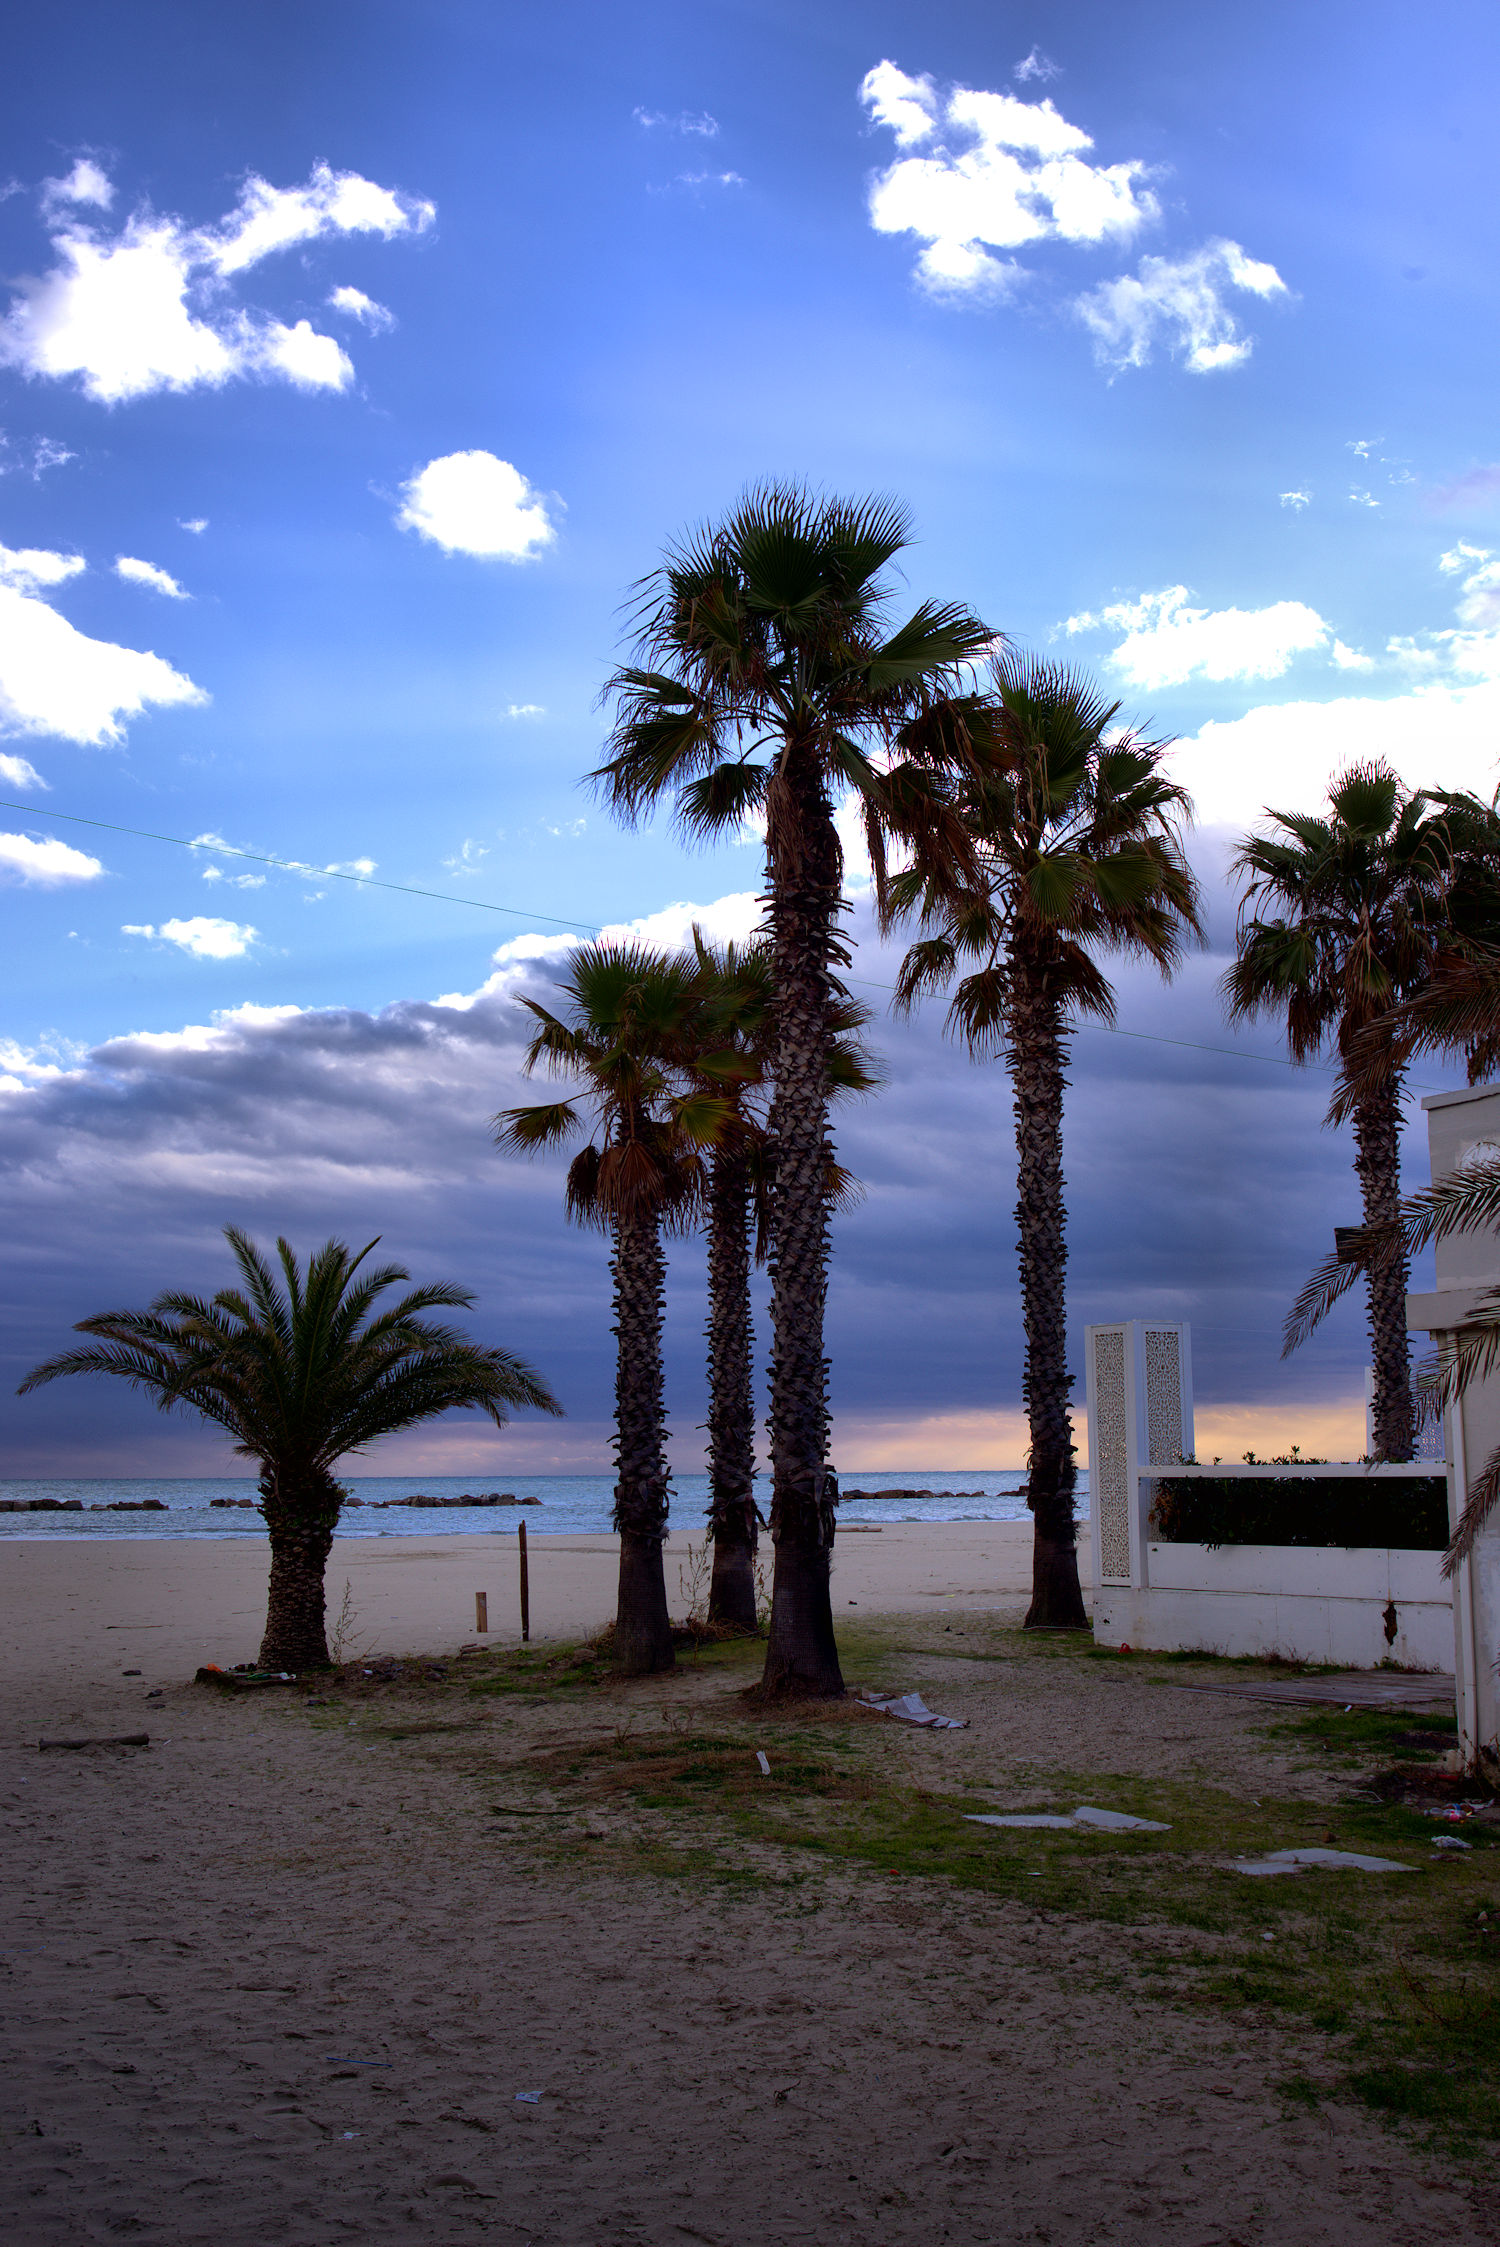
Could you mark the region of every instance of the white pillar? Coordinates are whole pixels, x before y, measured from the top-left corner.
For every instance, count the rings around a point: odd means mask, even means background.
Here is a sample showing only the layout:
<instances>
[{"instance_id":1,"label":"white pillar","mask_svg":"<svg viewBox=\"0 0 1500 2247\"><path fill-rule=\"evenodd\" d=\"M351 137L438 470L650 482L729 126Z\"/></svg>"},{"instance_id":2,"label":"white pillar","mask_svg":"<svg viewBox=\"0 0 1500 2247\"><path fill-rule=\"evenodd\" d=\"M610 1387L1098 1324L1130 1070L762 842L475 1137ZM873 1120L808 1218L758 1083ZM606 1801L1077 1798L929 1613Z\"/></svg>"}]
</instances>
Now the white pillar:
<instances>
[{"instance_id":1,"label":"white pillar","mask_svg":"<svg viewBox=\"0 0 1500 2247\"><path fill-rule=\"evenodd\" d=\"M1500 1763L1500 1511L1496 1511L1453 1578L1454 1656L1459 1742L1467 1766ZM1500 1242L1492 1231L1474 1231L1439 1243L1435 1250L1437 1289L1407 1297L1407 1327L1439 1337L1460 1332L1472 1315L1475 1295L1500 1283ZM1500 1151L1500 1087L1488 1086L1423 1099L1428 1118L1431 1173L1435 1181L1451 1173L1472 1151ZM1475 1383L1446 1416L1450 1526L1456 1526L1469 1482L1500 1442L1500 1375Z\"/></svg>"},{"instance_id":2,"label":"white pillar","mask_svg":"<svg viewBox=\"0 0 1500 2247\"><path fill-rule=\"evenodd\" d=\"M1143 1590L1147 1587L1151 1467L1170 1469L1194 1450L1189 1326L1149 1320L1128 1320L1085 1328L1086 1382L1089 1453L1092 1578L1096 1595L1107 1585Z\"/></svg>"}]
</instances>

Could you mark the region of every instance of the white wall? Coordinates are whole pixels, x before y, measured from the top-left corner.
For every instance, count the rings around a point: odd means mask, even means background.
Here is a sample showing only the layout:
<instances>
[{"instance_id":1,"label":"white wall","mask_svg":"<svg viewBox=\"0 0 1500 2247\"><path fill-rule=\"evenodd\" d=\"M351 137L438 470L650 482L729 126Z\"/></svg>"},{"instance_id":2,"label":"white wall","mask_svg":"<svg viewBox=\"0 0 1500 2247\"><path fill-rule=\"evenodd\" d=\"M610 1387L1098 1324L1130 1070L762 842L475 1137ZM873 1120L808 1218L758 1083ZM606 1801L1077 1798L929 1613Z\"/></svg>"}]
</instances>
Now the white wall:
<instances>
[{"instance_id":1,"label":"white wall","mask_svg":"<svg viewBox=\"0 0 1500 2247\"><path fill-rule=\"evenodd\" d=\"M1147 1585L1096 1584L1093 1617L1096 1643L1162 1650L1202 1650L1228 1655L1281 1655L1290 1659L1368 1668L1390 1659L1406 1667L1446 1670L1454 1659L1450 1589L1441 1577L1439 1553L1401 1550L1151 1543L1147 1549ZM1394 1619L1395 1638L1387 1636L1387 1620Z\"/></svg>"}]
</instances>

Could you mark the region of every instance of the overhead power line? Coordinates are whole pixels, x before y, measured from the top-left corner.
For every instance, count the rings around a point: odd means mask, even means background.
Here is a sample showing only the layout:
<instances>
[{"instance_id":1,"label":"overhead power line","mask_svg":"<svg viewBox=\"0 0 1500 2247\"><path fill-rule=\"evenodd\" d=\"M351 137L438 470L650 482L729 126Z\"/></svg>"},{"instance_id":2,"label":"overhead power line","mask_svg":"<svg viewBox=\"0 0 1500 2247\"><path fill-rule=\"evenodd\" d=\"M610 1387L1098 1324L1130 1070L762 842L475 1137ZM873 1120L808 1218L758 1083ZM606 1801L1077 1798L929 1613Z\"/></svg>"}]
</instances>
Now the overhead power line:
<instances>
[{"instance_id":1,"label":"overhead power line","mask_svg":"<svg viewBox=\"0 0 1500 2247\"><path fill-rule=\"evenodd\" d=\"M330 867L321 867L237 848L216 839L181 837L49 810L39 816L34 807L0 801L0 810L67 823L242 860L317 879L336 879L350 884L459 905L596 936L603 925L567 919L535 911L379 879ZM1225 1048L1148 1033L1136 1032L1097 1022L1085 1027L1114 1036L1263 1064L1335 1075L1339 1073L1327 1065L1295 1062L1284 1056L1268 1056L1238 1048ZM848 978L870 989L894 991L895 987L867 977ZM1411 1090L1437 1092L1450 1088L1413 1084Z\"/></svg>"}]
</instances>

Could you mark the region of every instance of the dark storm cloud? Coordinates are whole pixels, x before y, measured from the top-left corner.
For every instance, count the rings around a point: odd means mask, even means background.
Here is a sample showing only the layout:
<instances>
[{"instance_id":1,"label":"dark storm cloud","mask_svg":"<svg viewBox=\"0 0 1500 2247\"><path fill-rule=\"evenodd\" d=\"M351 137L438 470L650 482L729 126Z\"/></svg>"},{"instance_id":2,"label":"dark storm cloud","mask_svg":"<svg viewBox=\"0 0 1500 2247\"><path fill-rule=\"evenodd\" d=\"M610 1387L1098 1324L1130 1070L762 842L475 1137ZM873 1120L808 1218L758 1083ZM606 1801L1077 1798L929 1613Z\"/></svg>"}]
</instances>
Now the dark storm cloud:
<instances>
[{"instance_id":1,"label":"dark storm cloud","mask_svg":"<svg viewBox=\"0 0 1500 2247\"><path fill-rule=\"evenodd\" d=\"M166 1284L211 1287L228 1275L220 1228L234 1220L266 1239L283 1229L303 1248L333 1231L360 1242L374 1234L418 1275L460 1278L479 1292L475 1331L519 1349L542 1367L569 1408L569 1423L503 1437L562 1465L605 1464L612 1377L605 1245L563 1223L560 1162L503 1160L489 1143L488 1118L498 1106L539 1094L519 1074L526 1021L516 991L547 989L544 963L507 966L471 1003L398 1002L378 1012L242 1010L207 1029L119 1038L0 1101L0 1190L7 1243L0 1423L7 1472L198 1471L223 1459L216 1446L113 1385L74 1383L16 1400L14 1382L88 1311L142 1302ZM1200 1047L1231 1047L1215 991L1228 927L1215 927L1220 950L1192 958L1169 991L1136 967L1120 970L1120 1023L1145 1039L1086 1029L1075 1040L1065 1135L1075 1365L1085 1320L1143 1313L1191 1320L1199 1398L1251 1404L1356 1395L1366 1357L1361 1318L1351 1305L1292 1367L1278 1362L1280 1324L1295 1288L1358 1206L1347 1135L1320 1127L1331 1079ZM890 1075L882 1093L839 1114L839 1150L866 1185L863 1205L838 1221L829 1335L836 1411L888 1417L1019 1405L1022 1334L1015 1276L1010 1092L1002 1066L974 1064L943 1035L941 1006L899 1023L883 1011L898 954L877 944L864 912L855 916L861 993L880 1009L871 1034ZM669 1387L678 1465L696 1465L702 1418L702 1253L689 1242L673 1244L668 1329ZM1276 1055L1273 1027L1238 1040L1245 1052ZM1420 1118L1408 1176L1426 1177ZM464 1417L443 1427L462 1437L479 1424Z\"/></svg>"}]
</instances>

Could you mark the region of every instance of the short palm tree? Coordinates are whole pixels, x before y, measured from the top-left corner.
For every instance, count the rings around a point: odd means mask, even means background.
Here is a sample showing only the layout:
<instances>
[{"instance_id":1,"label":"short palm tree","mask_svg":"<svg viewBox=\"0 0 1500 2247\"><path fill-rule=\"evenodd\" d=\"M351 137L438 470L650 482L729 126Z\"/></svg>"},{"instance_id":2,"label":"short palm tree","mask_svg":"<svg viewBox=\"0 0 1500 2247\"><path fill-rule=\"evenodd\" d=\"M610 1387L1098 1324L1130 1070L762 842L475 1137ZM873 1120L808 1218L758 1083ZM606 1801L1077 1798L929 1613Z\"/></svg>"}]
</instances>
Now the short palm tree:
<instances>
[{"instance_id":1,"label":"short palm tree","mask_svg":"<svg viewBox=\"0 0 1500 2247\"><path fill-rule=\"evenodd\" d=\"M920 831L930 806L920 775L898 804L886 786L881 757L901 725L924 711L952 708L961 733L969 665L993 643L989 629L965 607L925 604L891 632L889 566L911 538L907 516L892 504L821 499L798 487L776 484L751 491L724 519L677 544L638 594L636 659L608 682L614 712L606 760L594 776L619 814L634 820L670 794L687 829L703 836L765 816L775 1000L771 1442L776 1566L763 1688L770 1693L840 1695L844 1689L833 1631L829 1583L837 1492L829 1461L824 1323L829 1245L829 1057L832 978L841 956L842 856L834 818L836 800L853 790L862 800L873 845L894 827Z\"/></svg>"},{"instance_id":2,"label":"short palm tree","mask_svg":"<svg viewBox=\"0 0 1500 2247\"><path fill-rule=\"evenodd\" d=\"M1013 1083L1019 1193L1016 1207L1025 1338L1024 1391L1029 1427L1028 1504L1034 1515L1033 1587L1027 1626L1077 1629L1086 1625L1076 1555L1075 1466L1066 1353L1066 1255L1062 1128L1070 1033L1080 1016L1112 1021L1116 1000L1097 958L1102 952L1145 958L1168 976L1199 925L1196 887L1179 836L1190 810L1185 793L1165 776L1162 745L1116 730L1117 711L1082 674L1021 655L1003 655L993 664L993 744L986 760L954 772L951 798L972 836L979 874L943 883L914 865L885 883L885 908L892 921L916 914L923 932L902 963L896 1003L907 1008L926 990L952 987L947 1024L978 1058L1004 1053Z\"/></svg>"},{"instance_id":3,"label":"short palm tree","mask_svg":"<svg viewBox=\"0 0 1500 2247\"><path fill-rule=\"evenodd\" d=\"M773 1153L766 1116L776 1033L771 948L761 941L715 948L695 926L693 938L702 991L697 1045L689 1070L726 1101L726 1124L711 1149L705 1210L708 1277L710 1541L713 1546L708 1620L754 1629L757 1619L754 1569L759 1518L754 1496L756 1417L753 1381L753 1327L749 1280L752 1260L764 1261L768 1243L769 1190ZM869 1011L838 993L830 1003L829 1087L835 1095L871 1091L880 1080L859 1039ZM836 1207L856 1199L856 1183L835 1163L827 1181Z\"/></svg>"},{"instance_id":4,"label":"short palm tree","mask_svg":"<svg viewBox=\"0 0 1500 2247\"><path fill-rule=\"evenodd\" d=\"M411 1276L399 1263L362 1269L377 1241L356 1252L332 1238L311 1254L304 1275L291 1244L277 1240L280 1275L247 1235L231 1225L225 1232L242 1283L203 1297L171 1290L158 1296L148 1310L106 1313L80 1321L76 1330L99 1339L40 1364L21 1385L21 1394L66 1375L93 1373L116 1375L155 1396L161 1410L193 1410L231 1435L237 1454L260 1462L260 1506L272 1548L267 1616L260 1665L294 1673L330 1666L325 1633L324 1571L345 1494L333 1471L342 1457L454 1407L478 1408L503 1427L509 1407L528 1407L559 1416L562 1409L538 1373L506 1350L481 1346L426 1313L472 1306L472 1292L446 1283L417 1287L377 1313L377 1298Z\"/></svg>"},{"instance_id":5,"label":"short palm tree","mask_svg":"<svg viewBox=\"0 0 1500 2247\"><path fill-rule=\"evenodd\" d=\"M1383 1226L1395 1221L1400 1201L1399 1133L1404 1067L1386 1018L1428 982L1445 916L1453 844L1443 813L1426 795L1406 790L1392 769L1377 761L1351 766L1330 783L1327 817L1272 812L1270 832L1245 839L1234 864L1246 876L1235 963L1223 980L1231 1021L1273 1015L1284 1022L1292 1059L1309 1062L1332 1045L1347 1066L1358 1044L1364 1066L1363 1087L1351 1109L1365 1225ZM1405 1307L1408 1268L1404 1258L1386 1259L1368 1271L1368 1321L1374 1370L1373 1455L1383 1461L1411 1458L1415 1431Z\"/></svg>"},{"instance_id":6,"label":"short palm tree","mask_svg":"<svg viewBox=\"0 0 1500 2247\"><path fill-rule=\"evenodd\" d=\"M523 1002L538 1022L524 1066L575 1078L584 1098L513 1107L494 1118L497 1145L527 1154L564 1142L583 1126L585 1108L592 1111L595 1135L570 1164L565 1205L574 1221L603 1228L610 1236L616 1363L614 1524L621 1541L613 1659L625 1675L646 1675L675 1666L661 1549L667 1532L671 1480L666 1456L662 1334L665 1288L664 1230L691 1223L703 1199L703 1152L724 1126L725 1102L684 1086L683 1063L699 998L696 963L636 945L593 944L574 951L561 982L566 1005L560 1015L529 999Z\"/></svg>"}]
</instances>

